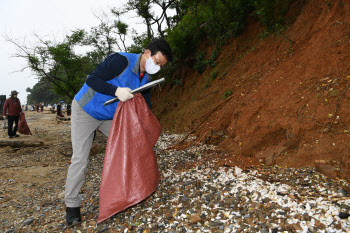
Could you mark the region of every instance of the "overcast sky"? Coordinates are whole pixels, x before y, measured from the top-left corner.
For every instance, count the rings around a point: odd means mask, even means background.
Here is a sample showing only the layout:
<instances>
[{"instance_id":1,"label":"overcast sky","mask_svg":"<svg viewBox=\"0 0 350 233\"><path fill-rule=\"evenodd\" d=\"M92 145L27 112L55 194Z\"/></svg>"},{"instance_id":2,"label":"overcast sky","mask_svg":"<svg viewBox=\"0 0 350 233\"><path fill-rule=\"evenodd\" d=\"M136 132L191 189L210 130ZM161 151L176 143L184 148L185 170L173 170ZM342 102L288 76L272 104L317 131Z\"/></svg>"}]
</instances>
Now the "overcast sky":
<instances>
[{"instance_id":1,"label":"overcast sky","mask_svg":"<svg viewBox=\"0 0 350 233\"><path fill-rule=\"evenodd\" d=\"M6 35L19 42L29 44L33 39L34 33L51 40L61 41L62 38L76 28L89 30L91 27L99 25L99 21L94 15L98 15L103 11L107 12L114 7L120 6L127 0L1 0L0 15L0 95L4 95L9 96L11 90L17 90L22 104L26 103L26 98L28 94L25 90L28 87L32 88L37 82L36 78L29 69L20 72L26 65L25 59L12 57L16 53L17 49L14 45L6 41L3 37ZM140 21L127 17L127 23L136 22L129 27L140 27Z\"/></svg>"}]
</instances>

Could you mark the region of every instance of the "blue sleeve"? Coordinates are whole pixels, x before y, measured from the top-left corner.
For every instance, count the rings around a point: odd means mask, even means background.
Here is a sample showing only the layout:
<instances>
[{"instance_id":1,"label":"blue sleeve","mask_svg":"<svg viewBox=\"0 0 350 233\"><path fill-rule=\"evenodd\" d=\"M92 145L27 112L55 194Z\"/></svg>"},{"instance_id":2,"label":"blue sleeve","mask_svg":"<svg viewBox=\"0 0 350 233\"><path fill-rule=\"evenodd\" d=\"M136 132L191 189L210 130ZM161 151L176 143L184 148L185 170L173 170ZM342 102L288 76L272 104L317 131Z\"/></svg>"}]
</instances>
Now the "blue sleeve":
<instances>
[{"instance_id":1,"label":"blue sleeve","mask_svg":"<svg viewBox=\"0 0 350 233\"><path fill-rule=\"evenodd\" d=\"M100 93L107 95L115 96L115 94L117 87L111 84L106 82L106 81L110 80L119 75L125 70L128 65L128 62L126 58L118 53L115 53L108 56L103 62L99 64L96 68L88 77L85 83L94 90Z\"/></svg>"}]
</instances>

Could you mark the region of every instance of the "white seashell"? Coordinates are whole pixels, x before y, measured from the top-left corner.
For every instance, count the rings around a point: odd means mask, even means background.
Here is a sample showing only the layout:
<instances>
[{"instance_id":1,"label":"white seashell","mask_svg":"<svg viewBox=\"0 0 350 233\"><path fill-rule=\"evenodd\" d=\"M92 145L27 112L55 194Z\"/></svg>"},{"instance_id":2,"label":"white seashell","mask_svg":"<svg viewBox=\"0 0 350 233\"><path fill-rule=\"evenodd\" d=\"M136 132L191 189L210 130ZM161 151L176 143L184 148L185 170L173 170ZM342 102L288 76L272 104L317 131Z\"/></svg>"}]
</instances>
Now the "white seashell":
<instances>
[{"instance_id":1,"label":"white seashell","mask_svg":"<svg viewBox=\"0 0 350 233\"><path fill-rule=\"evenodd\" d=\"M241 175L242 171L243 170L238 167L235 167L235 175L237 176Z\"/></svg>"}]
</instances>

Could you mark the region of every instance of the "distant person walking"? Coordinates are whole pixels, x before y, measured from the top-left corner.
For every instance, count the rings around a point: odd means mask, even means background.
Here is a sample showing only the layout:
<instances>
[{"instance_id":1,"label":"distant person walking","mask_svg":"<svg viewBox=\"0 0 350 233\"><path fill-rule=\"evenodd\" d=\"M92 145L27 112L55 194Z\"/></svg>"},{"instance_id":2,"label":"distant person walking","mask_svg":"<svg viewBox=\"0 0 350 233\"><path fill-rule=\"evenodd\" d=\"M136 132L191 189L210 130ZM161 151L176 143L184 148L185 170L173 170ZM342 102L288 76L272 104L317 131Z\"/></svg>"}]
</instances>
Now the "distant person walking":
<instances>
[{"instance_id":1,"label":"distant person walking","mask_svg":"<svg viewBox=\"0 0 350 233\"><path fill-rule=\"evenodd\" d=\"M20 136L15 133L17 133L19 116L22 111L20 100L17 97L18 93L15 89L14 91L11 91L11 97L7 99L6 100L4 104L3 111L3 113L5 120L8 119L8 134L9 138L18 137ZM13 129L13 123L15 123L15 127Z\"/></svg>"}]
</instances>

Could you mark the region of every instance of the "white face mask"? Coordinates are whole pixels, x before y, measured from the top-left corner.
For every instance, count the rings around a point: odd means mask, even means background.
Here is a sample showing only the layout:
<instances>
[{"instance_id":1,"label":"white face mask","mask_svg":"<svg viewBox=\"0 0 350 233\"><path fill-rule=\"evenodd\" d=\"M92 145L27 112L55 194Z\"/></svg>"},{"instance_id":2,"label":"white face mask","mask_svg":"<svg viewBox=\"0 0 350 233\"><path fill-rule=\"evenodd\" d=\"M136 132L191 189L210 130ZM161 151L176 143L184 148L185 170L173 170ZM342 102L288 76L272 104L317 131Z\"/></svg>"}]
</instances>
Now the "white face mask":
<instances>
[{"instance_id":1,"label":"white face mask","mask_svg":"<svg viewBox=\"0 0 350 233\"><path fill-rule=\"evenodd\" d=\"M146 61L145 69L148 74L154 74L156 73L160 70L160 66L155 64L152 58L151 59L151 55L147 60L145 57Z\"/></svg>"}]
</instances>

